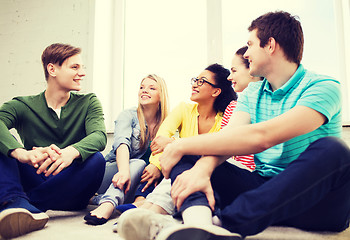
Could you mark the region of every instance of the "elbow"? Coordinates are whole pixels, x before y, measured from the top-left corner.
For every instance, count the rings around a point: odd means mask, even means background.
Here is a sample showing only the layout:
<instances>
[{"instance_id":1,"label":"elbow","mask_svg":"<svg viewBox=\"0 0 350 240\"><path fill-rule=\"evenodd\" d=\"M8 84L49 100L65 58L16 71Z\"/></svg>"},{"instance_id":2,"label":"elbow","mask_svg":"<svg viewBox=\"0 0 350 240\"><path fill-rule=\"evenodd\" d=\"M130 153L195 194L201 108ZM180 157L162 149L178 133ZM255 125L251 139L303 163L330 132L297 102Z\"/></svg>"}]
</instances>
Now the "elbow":
<instances>
[{"instance_id":1,"label":"elbow","mask_svg":"<svg viewBox=\"0 0 350 240\"><path fill-rule=\"evenodd\" d=\"M100 132L99 134L100 138L99 136L99 142L98 140L99 144L98 145L99 151L103 151L105 148L107 144L107 134L104 132Z\"/></svg>"}]
</instances>

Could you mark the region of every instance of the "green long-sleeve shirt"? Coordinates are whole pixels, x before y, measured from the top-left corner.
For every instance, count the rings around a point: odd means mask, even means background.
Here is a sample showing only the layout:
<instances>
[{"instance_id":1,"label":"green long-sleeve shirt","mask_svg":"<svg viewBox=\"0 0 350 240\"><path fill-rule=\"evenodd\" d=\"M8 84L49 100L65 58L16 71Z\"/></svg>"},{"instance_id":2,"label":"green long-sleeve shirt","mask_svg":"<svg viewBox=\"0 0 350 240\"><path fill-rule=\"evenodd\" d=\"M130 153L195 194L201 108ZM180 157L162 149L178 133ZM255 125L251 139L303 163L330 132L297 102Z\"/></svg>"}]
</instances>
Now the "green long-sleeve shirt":
<instances>
[{"instance_id":1,"label":"green long-sleeve shirt","mask_svg":"<svg viewBox=\"0 0 350 240\"><path fill-rule=\"evenodd\" d=\"M60 149L71 145L77 149L81 156L82 160L84 160L97 151L102 151L105 147L107 139L104 122L102 107L95 94L81 94L70 92L70 98L66 105L61 108L61 114L59 119L57 115L47 104L44 92L37 95L21 97L15 97L10 101L3 104L0 109L0 153L8 155L12 149L24 147L10 134L9 129L14 128L16 129L21 139L25 149L30 150L33 146L40 147L45 147L55 143Z\"/></svg>"}]
</instances>

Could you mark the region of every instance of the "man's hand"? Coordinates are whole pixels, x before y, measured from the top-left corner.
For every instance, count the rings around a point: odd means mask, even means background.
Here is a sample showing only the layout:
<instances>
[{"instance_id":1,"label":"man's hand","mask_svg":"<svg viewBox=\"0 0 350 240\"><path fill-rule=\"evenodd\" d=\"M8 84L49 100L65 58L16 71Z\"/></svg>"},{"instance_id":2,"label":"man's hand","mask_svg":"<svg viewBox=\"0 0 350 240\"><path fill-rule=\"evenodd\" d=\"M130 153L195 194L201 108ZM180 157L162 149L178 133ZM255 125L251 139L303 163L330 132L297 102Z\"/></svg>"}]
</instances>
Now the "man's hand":
<instances>
[{"instance_id":1,"label":"man's hand","mask_svg":"<svg viewBox=\"0 0 350 240\"><path fill-rule=\"evenodd\" d=\"M40 166L37 171L37 174L41 174L43 171L45 174L45 176L53 175L57 175L59 173L73 162L74 159L79 158L80 154L74 147L70 146L67 147L63 149L59 149L56 145L51 145L50 148L55 151L60 153L55 161L54 162L51 158L47 158Z\"/></svg>"},{"instance_id":2,"label":"man's hand","mask_svg":"<svg viewBox=\"0 0 350 240\"><path fill-rule=\"evenodd\" d=\"M212 210L214 210L215 202L213 191L210 180L210 176L200 169L195 166L190 169L177 176L171 188L171 195L174 203L178 210L181 206L186 198L192 194L196 192L203 192L206 196L208 200L210 206Z\"/></svg>"},{"instance_id":3,"label":"man's hand","mask_svg":"<svg viewBox=\"0 0 350 240\"><path fill-rule=\"evenodd\" d=\"M35 147L34 145L33 150L35 150L40 151L44 153L46 152L48 156L46 159L40 161L38 160L37 159L36 164L37 168L42 165L45 161L53 162L57 160L57 159L61 153L61 149L56 146L55 144L51 144L50 146L46 147Z\"/></svg>"},{"instance_id":4,"label":"man's hand","mask_svg":"<svg viewBox=\"0 0 350 240\"><path fill-rule=\"evenodd\" d=\"M113 182L114 187L118 188L124 191L125 194L129 191L131 182L130 172L126 172L120 171L114 175L112 179L112 184Z\"/></svg>"},{"instance_id":5,"label":"man's hand","mask_svg":"<svg viewBox=\"0 0 350 240\"><path fill-rule=\"evenodd\" d=\"M152 164L148 164L145 168L141 177L141 181L142 183L147 181L147 183L143 189L142 190L143 193L151 184L154 184L156 186L160 177L161 177L161 173L159 169L154 165Z\"/></svg>"},{"instance_id":6,"label":"man's hand","mask_svg":"<svg viewBox=\"0 0 350 240\"><path fill-rule=\"evenodd\" d=\"M168 179L171 171L174 166L180 161L183 156L183 154L181 153L179 145L181 141L181 139L177 139L179 140L176 140L166 146L162 155L159 159L160 160L160 164L162 171L163 174L166 179Z\"/></svg>"},{"instance_id":7,"label":"man's hand","mask_svg":"<svg viewBox=\"0 0 350 240\"><path fill-rule=\"evenodd\" d=\"M43 148L33 148L33 150L28 150L20 148L16 148L18 149L14 149L10 154L11 157L16 159L20 162L23 163L28 164L36 168L38 168L42 162L43 162L49 158L49 154L47 153L47 149Z\"/></svg>"},{"instance_id":8,"label":"man's hand","mask_svg":"<svg viewBox=\"0 0 350 240\"><path fill-rule=\"evenodd\" d=\"M170 138L162 136L158 136L154 138L150 146L152 153L152 155L155 155L159 153L163 152L165 147L175 139L171 138Z\"/></svg>"}]
</instances>

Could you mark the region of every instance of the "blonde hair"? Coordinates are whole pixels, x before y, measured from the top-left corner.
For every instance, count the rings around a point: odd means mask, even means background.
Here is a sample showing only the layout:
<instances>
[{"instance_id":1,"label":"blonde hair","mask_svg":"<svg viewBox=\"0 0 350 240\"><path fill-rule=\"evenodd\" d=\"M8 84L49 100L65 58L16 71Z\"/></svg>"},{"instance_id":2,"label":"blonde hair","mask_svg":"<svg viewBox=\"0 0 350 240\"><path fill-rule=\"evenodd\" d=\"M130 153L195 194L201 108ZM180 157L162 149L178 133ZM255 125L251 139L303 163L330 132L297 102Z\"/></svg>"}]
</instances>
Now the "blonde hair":
<instances>
[{"instance_id":1,"label":"blonde hair","mask_svg":"<svg viewBox=\"0 0 350 240\"><path fill-rule=\"evenodd\" d=\"M168 114L169 109L168 102L168 93L166 85L164 79L154 74L149 74L149 75L142 79L141 84L144 79L148 78L153 80L158 83L159 87L160 102L159 103L158 110L156 116L156 120L157 122L153 132L153 136L150 136L150 131L146 131L146 124L142 105L138 102L137 114L140 126L140 148L143 149L148 146L145 145L148 141L148 139L153 139L161 124L164 120Z\"/></svg>"}]
</instances>

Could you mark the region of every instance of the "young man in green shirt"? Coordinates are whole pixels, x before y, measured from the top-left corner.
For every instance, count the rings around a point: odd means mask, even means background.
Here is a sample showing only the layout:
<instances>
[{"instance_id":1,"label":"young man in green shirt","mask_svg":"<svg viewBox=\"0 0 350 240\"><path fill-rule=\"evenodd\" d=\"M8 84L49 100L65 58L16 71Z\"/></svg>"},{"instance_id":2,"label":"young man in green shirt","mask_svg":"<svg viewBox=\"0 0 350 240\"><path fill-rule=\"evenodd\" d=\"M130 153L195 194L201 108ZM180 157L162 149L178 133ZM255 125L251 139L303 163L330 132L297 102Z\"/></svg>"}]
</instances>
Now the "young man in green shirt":
<instances>
[{"instance_id":1,"label":"young man in green shirt","mask_svg":"<svg viewBox=\"0 0 350 240\"><path fill-rule=\"evenodd\" d=\"M81 91L81 81L85 75L84 66L81 57L79 48L64 44L52 44L45 49L42 55L42 59L47 85L46 90L38 95L21 97L16 97L2 105L0 109L0 236L7 238L16 237L31 231L43 228L48 220L48 216L43 212L49 209L56 210L78 210L86 207L90 198L97 190L102 180L106 163L101 153L106 144L106 135L102 107L95 94L79 94L73 91ZM20 137L23 145L14 138L8 130L15 127Z\"/></svg>"}]
</instances>

